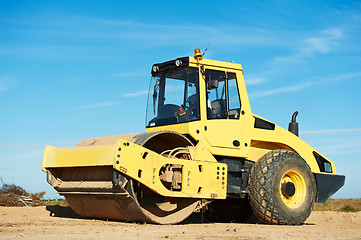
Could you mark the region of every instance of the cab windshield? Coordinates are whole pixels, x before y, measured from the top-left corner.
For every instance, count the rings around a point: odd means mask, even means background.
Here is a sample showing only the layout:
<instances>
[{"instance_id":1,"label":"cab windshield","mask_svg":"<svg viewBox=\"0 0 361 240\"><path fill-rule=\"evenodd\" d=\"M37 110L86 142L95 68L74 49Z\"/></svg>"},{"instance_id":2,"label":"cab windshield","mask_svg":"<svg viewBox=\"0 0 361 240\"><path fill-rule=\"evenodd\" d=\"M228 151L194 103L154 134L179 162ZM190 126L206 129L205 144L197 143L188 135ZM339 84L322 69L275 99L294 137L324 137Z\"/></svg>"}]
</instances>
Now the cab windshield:
<instances>
[{"instance_id":1,"label":"cab windshield","mask_svg":"<svg viewBox=\"0 0 361 240\"><path fill-rule=\"evenodd\" d=\"M199 100L199 79L198 68L186 67L170 71L166 71L158 74L154 74L151 79L150 88L148 93L146 126L150 127L181 123L198 120L200 119Z\"/></svg>"}]
</instances>

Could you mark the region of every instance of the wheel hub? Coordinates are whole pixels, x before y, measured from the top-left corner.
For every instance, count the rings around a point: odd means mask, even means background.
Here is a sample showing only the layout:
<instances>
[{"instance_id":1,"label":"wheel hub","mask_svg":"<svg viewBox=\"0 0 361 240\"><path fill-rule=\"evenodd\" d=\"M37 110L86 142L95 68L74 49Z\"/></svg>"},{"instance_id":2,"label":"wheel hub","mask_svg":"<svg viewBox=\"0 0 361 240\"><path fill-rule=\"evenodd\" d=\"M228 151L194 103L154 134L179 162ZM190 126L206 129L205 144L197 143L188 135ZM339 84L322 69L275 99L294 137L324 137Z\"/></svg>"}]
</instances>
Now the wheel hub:
<instances>
[{"instance_id":1,"label":"wheel hub","mask_svg":"<svg viewBox=\"0 0 361 240\"><path fill-rule=\"evenodd\" d=\"M294 170L291 170L286 172L283 176L281 180L280 187L280 194L283 201L287 207L292 208L297 208L302 205L306 197L306 185L305 181L303 177L299 172Z\"/></svg>"},{"instance_id":2,"label":"wheel hub","mask_svg":"<svg viewBox=\"0 0 361 240\"><path fill-rule=\"evenodd\" d=\"M295 193L296 189L295 190L295 185L291 182L284 182L286 183L282 183L281 190L283 195L289 197L293 197Z\"/></svg>"}]
</instances>

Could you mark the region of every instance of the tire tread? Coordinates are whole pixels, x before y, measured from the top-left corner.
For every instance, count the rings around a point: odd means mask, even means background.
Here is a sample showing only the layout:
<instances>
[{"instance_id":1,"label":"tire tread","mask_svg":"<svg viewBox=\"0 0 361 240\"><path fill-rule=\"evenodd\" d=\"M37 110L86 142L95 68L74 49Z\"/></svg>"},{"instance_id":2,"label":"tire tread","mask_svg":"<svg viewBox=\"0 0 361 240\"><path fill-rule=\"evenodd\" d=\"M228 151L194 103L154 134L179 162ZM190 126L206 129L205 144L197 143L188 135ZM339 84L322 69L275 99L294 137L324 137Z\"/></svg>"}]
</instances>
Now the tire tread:
<instances>
[{"instance_id":1,"label":"tire tread","mask_svg":"<svg viewBox=\"0 0 361 240\"><path fill-rule=\"evenodd\" d=\"M304 219L296 220L289 220L287 216L281 215L276 202L272 195L272 189L274 184L272 175L276 172L280 170L283 161L288 158L293 158L298 157L300 160L305 162L310 172L308 164L298 155L292 152L282 149L278 150L274 150L269 152L259 159L254 165L251 171L248 184L250 192L249 195L250 205L254 213L254 214L261 223L273 224L282 225L288 224L289 225L297 225L302 224L309 214Z\"/></svg>"}]
</instances>

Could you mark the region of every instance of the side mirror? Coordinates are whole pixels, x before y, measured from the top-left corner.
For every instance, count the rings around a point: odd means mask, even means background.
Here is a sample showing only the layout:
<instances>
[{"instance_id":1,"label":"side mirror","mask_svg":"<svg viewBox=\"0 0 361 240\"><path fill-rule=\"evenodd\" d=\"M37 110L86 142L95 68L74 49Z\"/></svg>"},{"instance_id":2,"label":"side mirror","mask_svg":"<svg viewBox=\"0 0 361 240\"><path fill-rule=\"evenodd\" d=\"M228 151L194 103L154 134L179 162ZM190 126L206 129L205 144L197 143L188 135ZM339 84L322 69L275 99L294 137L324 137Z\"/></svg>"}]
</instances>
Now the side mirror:
<instances>
[{"instance_id":1,"label":"side mirror","mask_svg":"<svg viewBox=\"0 0 361 240\"><path fill-rule=\"evenodd\" d=\"M218 80L216 79L208 79L207 84L207 89L210 90L217 89L218 87Z\"/></svg>"}]
</instances>

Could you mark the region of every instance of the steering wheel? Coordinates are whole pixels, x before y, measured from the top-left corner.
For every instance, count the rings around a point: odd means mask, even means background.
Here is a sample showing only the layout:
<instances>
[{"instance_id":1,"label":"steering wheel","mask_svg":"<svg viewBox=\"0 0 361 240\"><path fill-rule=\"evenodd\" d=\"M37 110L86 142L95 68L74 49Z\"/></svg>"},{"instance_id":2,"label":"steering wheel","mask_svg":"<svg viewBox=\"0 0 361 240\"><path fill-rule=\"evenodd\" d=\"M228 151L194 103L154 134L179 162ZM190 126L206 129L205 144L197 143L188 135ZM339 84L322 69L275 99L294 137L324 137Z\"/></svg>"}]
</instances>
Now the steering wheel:
<instances>
[{"instance_id":1,"label":"steering wheel","mask_svg":"<svg viewBox=\"0 0 361 240\"><path fill-rule=\"evenodd\" d=\"M198 101L197 96L198 95L194 94L190 96L186 99L185 106L184 106L187 113L188 114L192 115L196 117L198 110L197 103Z\"/></svg>"}]
</instances>

